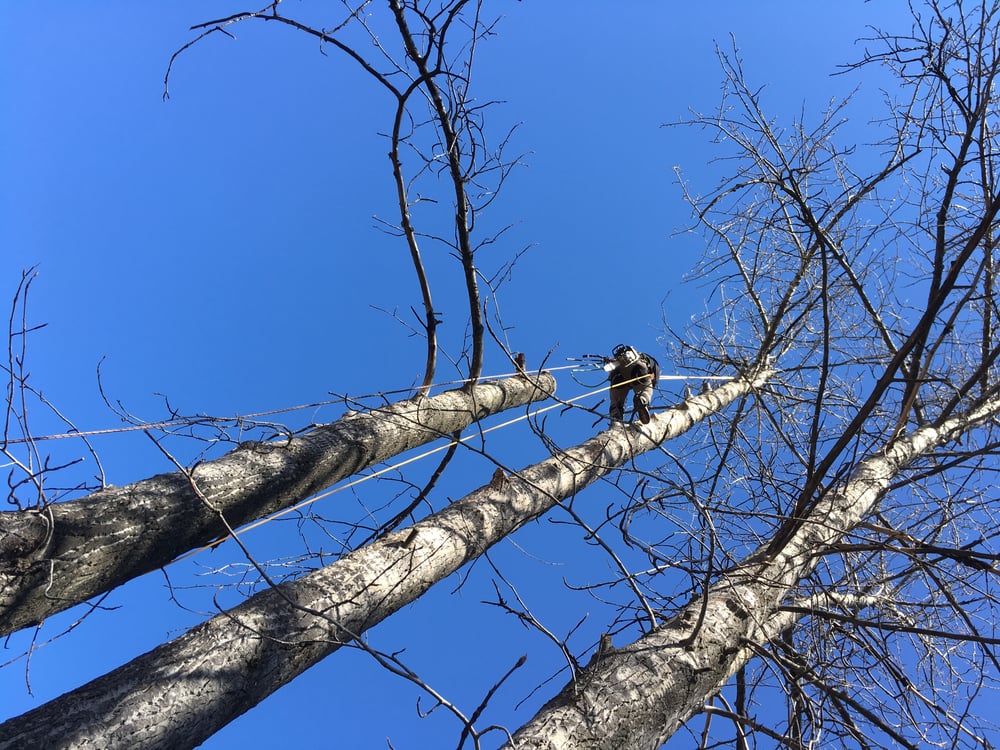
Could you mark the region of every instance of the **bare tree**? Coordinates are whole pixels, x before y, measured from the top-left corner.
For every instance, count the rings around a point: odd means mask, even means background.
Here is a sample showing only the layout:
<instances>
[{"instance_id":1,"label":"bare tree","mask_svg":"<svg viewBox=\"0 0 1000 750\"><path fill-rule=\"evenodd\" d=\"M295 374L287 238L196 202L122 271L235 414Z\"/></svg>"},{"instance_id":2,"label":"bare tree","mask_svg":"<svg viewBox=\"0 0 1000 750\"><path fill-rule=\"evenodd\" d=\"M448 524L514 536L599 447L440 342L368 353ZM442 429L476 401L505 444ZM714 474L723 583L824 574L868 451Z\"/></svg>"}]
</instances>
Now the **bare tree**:
<instances>
[{"instance_id":1,"label":"bare tree","mask_svg":"<svg viewBox=\"0 0 1000 750\"><path fill-rule=\"evenodd\" d=\"M770 372L739 379L657 415L651 424L642 428L617 426L582 444L508 476L499 466L493 478L482 487L411 527L387 534L312 574L270 588L128 664L29 713L0 725L0 748L68 746L99 736L106 747L178 748L195 746L321 659L347 644L370 650L360 638L366 630L423 594L426 590L522 526L634 458L687 431L693 425L764 385ZM474 738L477 734L471 722L461 717ZM384 664L393 661L387 654L376 655Z\"/></svg>"},{"instance_id":2,"label":"bare tree","mask_svg":"<svg viewBox=\"0 0 1000 750\"><path fill-rule=\"evenodd\" d=\"M503 156L505 138L492 150L484 138L483 113L488 104L475 104L469 93L477 44L492 31L481 18L479 3L458 0L437 5L392 2L387 16L368 16L370 2L342 3L343 20L331 31L279 14L279 2L194 26L201 33L169 60L165 85L179 56L191 46L243 22L269 21L309 36L349 57L390 94L393 104L389 142L390 169L397 196L398 220L383 225L404 240L415 270L423 306L419 321L427 344L424 371L417 399L372 408L346 403L366 412L294 437L278 426L279 438L263 442L243 440L237 449L222 458L121 488L106 488L71 503L52 504L41 491L40 472L25 464L25 480L13 487L8 501L21 510L0 514L0 635L40 622L47 616L88 599L230 533L232 529L291 505L362 469L434 439L450 436L453 442L421 496L429 492L453 456L462 428L491 414L552 395L555 385L549 374L478 386L487 336L475 252L498 237L476 229L476 215L492 201L514 163ZM468 331L461 350L467 369L463 390L427 398L435 378L440 346L436 332L441 312L433 306L430 281L421 256L422 240L446 247L461 263L468 300ZM453 236L416 228L413 211L440 204L451 207L445 211ZM26 414L16 409L19 395L29 391L12 347L8 387L7 436L12 415ZM30 280L21 282L11 319L11 342L24 348L27 330L13 330ZM26 423L19 430L34 465L41 461ZM493 290L514 260L510 259L486 284ZM35 487L40 494L23 503L23 485ZM440 174L449 188L441 198L435 195ZM382 40L391 32L398 40L398 50ZM433 183L427 192L421 192L422 182ZM359 52L373 48L371 60Z\"/></svg>"},{"instance_id":3,"label":"bare tree","mask_svg":"<svg viewBox=\"0 0 1000 750\"><path fill-rule=\"evenodd\" d=\"M732 382L656 415L650 426L619 425L573 448L559 447L539 419L532 424L552 458L516 471L484 446L477 448L497 470L482 487L403 529L413 503L373 530L371 539L310 573L278 583L247 553L264 590L109 674L0 727L0 747L74 746L100 735L110 746L185 747L199 742L343 645L364 650L382 667L414 682L460 722L459 745L482 747L485 735L512 748L656 748L674 738L685 746L990 747L991 720L979 703L997 680L996 520L992 508L1000 397L994 247L999 200L994 191L998 9L987 3L933 0L912 7L913 26L907 34L874 33L863 59L844 72L877 70L892 77L884 117L869 127L877 142L861 148L842 140L850 102L836 103L813 125L804 118L783 129L767 112L763 94L744 75L737 52L721 52L725 98L715 113L693 115L691 124L716 134L727 177L704 196L683 184L709 248L700 274L714 283L713 303L690 330L667 334L676 362L706 375L739 373ZM423 501L462 443L453 432L477 419L488 324L479 288L496 280L480 269L475 251L496 237L476 235L476 216L493 198L514 161L487 146L484 115L469 89L476 47L493 30L475 1L392 2L385 17L369 12L370 2L344 3L341 21L332 28L279 14L279 3L200 25L200 40L242 23L267 23L308 35L360 65L394 101L389 157L400 215L386 226L405 242L417 275L427 349L420 395L429 393L441 348L421 243L443 243L460 262L468 303L468 334L461 350L469 385L455 394L459 419L433 412L413 441L451 437L453 448L416 496ZM554 509L606 557L614 578L582 587L609 613L602 637L585 645L548 632L539 614L498 594L495 604L550 639L565 658L566 685L516 733L480 720L503 677L475 711L463 710L392 655L370 646L364 632L531 520ZM285 503L380 458L307 458L279 474L302 491L264 492L249 513L221 507L233 470L279 453L308 435L238 450L203 469L181 467L167 478L203 518L198 532L154 559L166 560ZM43 572L53 527L22 514L23 534L4 537L10 565ZM417 185L441 174L447 187L447 233L420 229L413 216L429 202ZM543 374L501 385L492 410L552 394L552 378ZM402 422L382 433L379 413L363 416L385 449L433 397L404 402ZM59 597L76 602L158 562L129 563L125 577L106 572ZM591 515L575 504L576 494L599 479L618 498ZM668 447L666 441L697 425L703 435ZM19 623L34 622L49 604L31 603Z\"/></svg>"},{"instance_id":4,"label":"bare tree","mask_svg":"<svg viewBox=\"0 0 1000 750\"><path fill-rule=\"evenodd\" d=\"M736 53L720 55L726 75L725 99L717 113L696 116L694 123L715 132L733 173L711 194L689 197L711 245L707 266L721 276L718 295L734 301L721 320L716 310L707 316L701 334L678 347L691 363L753 361L773 355L782 373L769 395L728 424L718 424L704 476L682 494L711 509L713 540L691 572L690 598L629 644L598 649L588 667L514 736L510 748L657 748L684 727L682 744L753 746L989 747L995 726L986 709L1000 670L995 651L997 530L990 479L998 468L996 422L1000 407L994 247L1000 202L995 192L999 10L993 3L934 2L914 7L910 34L877 33L854 71L881 67L894 77L885 118L872 125L884 138L864 151L839 144L838 122L849 105L836 105L816 127L801 121L784 130L765 112L762 93L745 78ZM775 707L783 702L785 719L775 722ZM700 729L690 719L698 712L706 716ZM663 491L682 495L675 481Z\"/></svg>"},{"instance_id":5,"label":"bare tree","mask_svg":"<svg viewBox=\"0 0 1000 750\"><path fill-rule=\"evenodd\" d=\"M78 500L59 503L41 502L34 507L0 513L0 635L13 632L102 593L126 581L168 564L180 555L231 534L233 529L291 506L349 476L413 448L446 437L489 415L551 396L556 386L553 377L546 375L516 377L404 401L353 414L299 436L287 435L268 441L245 441L223 457L125 486L106 488Z\"/></svg>"}]
</instances>

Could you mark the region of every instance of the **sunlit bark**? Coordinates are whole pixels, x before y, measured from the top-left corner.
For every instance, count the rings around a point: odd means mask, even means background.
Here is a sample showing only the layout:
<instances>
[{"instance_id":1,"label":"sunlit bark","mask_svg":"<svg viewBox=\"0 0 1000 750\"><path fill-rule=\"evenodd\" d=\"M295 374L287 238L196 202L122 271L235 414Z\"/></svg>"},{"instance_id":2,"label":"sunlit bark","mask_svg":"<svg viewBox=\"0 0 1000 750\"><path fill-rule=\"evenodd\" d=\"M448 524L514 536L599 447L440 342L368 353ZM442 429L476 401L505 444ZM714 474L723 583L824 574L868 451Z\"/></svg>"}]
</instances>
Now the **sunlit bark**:
<instances>
[{"instance_id":1,"label":"sunlit bark","mask_svg":"<svg viewBox=\"0 0 1000 750\"><path fill-rule=\"evenodd\" d=\"M196 745L312 665L424 593L431 586L524 524L633 458L688 430L696 423L764 385L770 372L752 378L736 380L655 415L650 425L627 427L619 424L584 443L507 477L498 473L487 484L412 527L392 533L299 580L275 586L122 667L31 712L0 725L0 748L65 747L89 737L101 737L105 748L182 748Z\"/></svg>"},{"instance_id":2,"label":"sunlit bark","mask_svg":"<svg viewBox=\"0 0 1000 750\"><path fill-rule=\"evenodd\" d=\"M178 470L122 487L110 487L82 499L33 510L0 513L0 635L43 621L46 617L168 563L185 552L207 544L228 532L219 515L234 528L289 506L349 476L407 450L447 436L489 415L550 397L556 388L554 379L545 373L530 377L516 377L447 392L428 398L419 397L348 416L299 436L267 443L249 442L218 459L197 464L188 475Z\"/></svg>"},{"instance_id":3,"label":"sunlit bark","mask_svg":"<svg viewBox=\"0 0 1000 750\"><path fill-rule=\"evenodd\" d=\"M913 461L938 449L1000 414L1000 399L994 399L975 411L917 431L862 461L848 482L825 495L779 552L770 552L766 545L739 565L723 573L703 597L695 598L668 622L634 642L620 648L600 650L586 669L515 734L508 747L517 750L552 750L571 748L582 750L655 750L695 713L699 711L756 652L751 646L767 644L789 624L778 608L802 578L814 568L826 549L874 509L892 482Z\"/></svg>"}]
</instances>

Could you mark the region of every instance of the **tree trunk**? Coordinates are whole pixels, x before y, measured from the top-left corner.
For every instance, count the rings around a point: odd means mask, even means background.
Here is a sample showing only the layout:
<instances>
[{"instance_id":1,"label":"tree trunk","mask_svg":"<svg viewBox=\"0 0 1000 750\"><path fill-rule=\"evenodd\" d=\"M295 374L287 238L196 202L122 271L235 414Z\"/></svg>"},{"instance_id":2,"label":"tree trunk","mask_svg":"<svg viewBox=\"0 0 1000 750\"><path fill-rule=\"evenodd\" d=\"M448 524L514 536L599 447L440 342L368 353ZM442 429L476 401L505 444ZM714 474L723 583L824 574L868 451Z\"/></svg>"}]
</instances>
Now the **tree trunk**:
<instances>
[{"instance_id":1,"label":"tree trunk","mask_svg":"<svg viewBox=\"0 0 1000 750\"><path fill-rule=\"evenodd\" d=\"M948 419L940 425L922 428L862 461L841 489L826 493L777 553L768 554L766 543L741 564L722 574L704 598L695 598L668 622L624 648L600 650L575 681L569 684L514 735L506 750L655 750L708 701L755 653L746 644L765 643L789 625L788 617L777 609L796 584L815 567L823 551L870 512L898 474L914 461L1000 414L1000 400L995 400L966 415Z\"/></svg>"},{"instance_id":2,"label":"tree trunk","mask_svg":"<svg viewBox=\"0 0 1000 750\"><path fill-rule=\"evenodd\" d=\"M432 397L411 399L343 418L298 437L266 443L246 442L221 458L196 465L188 476L183 472L168 473L122 487L110 487L78 500L50 505L42 509L0 513L0 636L40 622L45 618L170 562L179 555L228 533L218 514L234 528L289 506L361 470L407 450L451 434L486 416L551 396L556 391L553 376L545 373L476 385L471 389L451 390ZM193 489L195 482L204 500Z\"/></svg>"},{"instance_id":3,"label":"tree trunk","mask_svg":"<svg viewBox=\"0 0 1000 750\"><path fill-rule=\"evenodd\" d=\"M388 535L303 578L271 588L114 671L39 708L0 725L0 750L29 747L64 748L101 736L105 748L161 748L172 750L195 746L312 665L424 593L430 587L524 524L636 456L689 429L692 425L763 384L770 372L754 378L736 380L657 415L648 426L616 426L580 445L508 477L499 471L487 484L419 523Z\"/></svg>"}]
</instances>

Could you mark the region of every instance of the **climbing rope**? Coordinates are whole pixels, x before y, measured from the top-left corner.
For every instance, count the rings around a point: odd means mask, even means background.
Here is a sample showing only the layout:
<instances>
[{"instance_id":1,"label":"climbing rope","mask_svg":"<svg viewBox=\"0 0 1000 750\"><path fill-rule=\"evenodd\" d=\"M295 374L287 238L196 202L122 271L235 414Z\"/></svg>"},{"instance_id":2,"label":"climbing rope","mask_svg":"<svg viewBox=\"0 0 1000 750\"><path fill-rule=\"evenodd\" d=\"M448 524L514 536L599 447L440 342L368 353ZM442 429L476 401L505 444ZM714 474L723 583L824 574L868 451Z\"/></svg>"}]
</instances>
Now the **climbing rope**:
<instances>
[{"instance_id":1,"label":"climbing rope","mask_svg":"<svg viewBox=\"0 0 1000 750\"><path fill-rule=\"evenodd\" d=\"M554 409L561 408L610 389L610 386L605 386L558 403L538 408L514 418L478 431L474 434L454 439L418 454L332 488L258 520L235 531L235 536L241 536L250 530L255 529L333 495L359 485L407 465L448 449L453 445L464 443ZM187 559L203 551L212 549L229 537L192 550L172 561L175 563Z\"/></svg>"},{"instance_id":2,"label":"climbing rope","mask_svg":"<svg viewBox=\"0 0 1000 750\"><path fill-rule=\"evenodd\" d=\"M9 438L3 441L7 444L19 444L72 438L89 437L175 427L194 426L203 424L236 423L258 419L279 414L352 402L356 402L403 393L416 392L421 387L415 386L355 396L339 396L334 399L313 402L287 407L228 417L205 415L195 415L151 422L145 422L118 427L69 432L21 438ZM524 373L520 372L512 372L493 375L481 376L477 382L487 382L509 378ZM432 384L429 388L441 388L452 385L460 385L468 383L470 379L459 379ZM569 369L573 366L545 368L544 372L550 372Z\"/></svg>"}]
</instances>

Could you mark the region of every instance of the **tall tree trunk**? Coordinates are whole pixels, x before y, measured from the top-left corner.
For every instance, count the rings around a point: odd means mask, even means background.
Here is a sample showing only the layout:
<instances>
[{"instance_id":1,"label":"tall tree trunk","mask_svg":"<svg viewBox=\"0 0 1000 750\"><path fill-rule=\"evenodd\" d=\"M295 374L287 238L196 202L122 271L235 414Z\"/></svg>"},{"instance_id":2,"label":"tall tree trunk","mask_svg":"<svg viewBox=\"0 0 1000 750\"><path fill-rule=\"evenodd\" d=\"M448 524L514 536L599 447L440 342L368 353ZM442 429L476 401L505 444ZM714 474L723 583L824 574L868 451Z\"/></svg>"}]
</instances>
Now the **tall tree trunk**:
<instances>
[{"instance_id":1,"label":"tall tree trunk","mask_svg":"<svg viewBox=\"0 0 1000 750\"><path fill-rule=\"evenodd\" d=\"M508 750L551 750L570 748L577 750L656 750L686 721L703 707L754 654L746 645L766 643L790 625L788 616L777 609L799 581L815 567L825 549L860 521L880 500L892 480L914 460L929 453L1000 414L1000 398L969 413L918 430L860 462L849 480L839 489L825 494L778 552L769 552L766 542L743 563L722 574L704 596L693 599L669 621L626 647L602 649L581 673L512 737Z\"/></svg>"},{"instance_id":2,"label":"tall tree trunk","mask_svg":"<svg viewBox=\"0 0 1000 750\"><path fill-rule=\"evenodd\" d=\"M0 750L30 747L63 748L100 736L105 748L162 748L172 750L195 746L309 667L424 593L428 588L520 527L629 460L688 430L695 423L764 384L770 372L751 379L738 379L657 415L645 426L616 426L579 445L510 476L497 473L487 484L415 525L390 534L301 579L273 587L112 672L41 707L0 725Z\"/></svg>"},{"instance_id":3,"label":"tall tree trunk","mask_svg":"<svg viewBox=\"0 0 1000 750\"><path fill-rule=\"evenodd\" d=\"M187 474L178 470L122 487L110 487L81 499L33 510L0 513L0 636L18 630L168 563L184 552L202 546L227 533L220 515L234 528L289 506L361 470L407 450L451 434L486 416L551 396L556 391L553 376L545 373L476 385L472 390L451 390L429 398L418 397L343 418L298 437L265 443L247 442L219 459L198 464Z\"/></svg>"}]
</instances>

